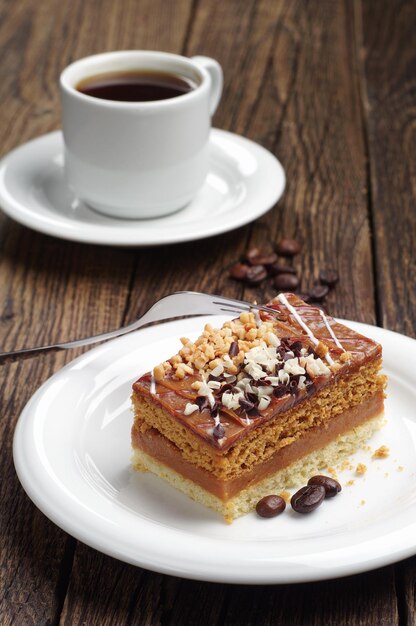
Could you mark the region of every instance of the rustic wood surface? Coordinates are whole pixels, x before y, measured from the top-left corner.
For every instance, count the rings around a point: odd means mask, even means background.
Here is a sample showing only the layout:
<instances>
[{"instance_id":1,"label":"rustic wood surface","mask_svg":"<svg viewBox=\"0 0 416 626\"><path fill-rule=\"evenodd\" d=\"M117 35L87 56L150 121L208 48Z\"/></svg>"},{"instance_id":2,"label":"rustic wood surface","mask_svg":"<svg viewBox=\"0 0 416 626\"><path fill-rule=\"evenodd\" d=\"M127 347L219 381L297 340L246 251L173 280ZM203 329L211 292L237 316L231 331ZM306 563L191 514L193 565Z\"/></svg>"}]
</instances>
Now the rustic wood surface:
<instances>
[{"instance_id":1,"label":"rustic wood surface","mask_svg":"<svg viewBox=\"0 0 416 626\"><path fill-rule=\"evenodd\" d=\"M249 245L270 246L283 236L298 238L303 244L303 253L294 260L305 288L312 285L321 267L336 266L341 274L340 285L328 296L328 311L339 316L377 324L416 337L416 3L397 0L209 0L21 0L0 2L1 102L0 153L60 126L58 74L71 60L105 50L144 48L215 56L224 67L225 91L213 124L257 141L280 157L288 176L287 191L278 206L253 224L205 241L152 249L122 249L75 244L32 232L0 214L0 337L2 350L101 332L133 320L160 296L177 289L199 290L261 300L273 295L270 286L244 289L228 279L226 269ZM34 507L19 485L12 462L12 435L20 412L37 387L77 354L58 353L1 367L1 404L0 625L141 625L341 625L368 626L416 624L416 558L366 574L314 584L246 587L189 581L141 570L100 554L65 534Z\"/></svg>"}]
</instances>

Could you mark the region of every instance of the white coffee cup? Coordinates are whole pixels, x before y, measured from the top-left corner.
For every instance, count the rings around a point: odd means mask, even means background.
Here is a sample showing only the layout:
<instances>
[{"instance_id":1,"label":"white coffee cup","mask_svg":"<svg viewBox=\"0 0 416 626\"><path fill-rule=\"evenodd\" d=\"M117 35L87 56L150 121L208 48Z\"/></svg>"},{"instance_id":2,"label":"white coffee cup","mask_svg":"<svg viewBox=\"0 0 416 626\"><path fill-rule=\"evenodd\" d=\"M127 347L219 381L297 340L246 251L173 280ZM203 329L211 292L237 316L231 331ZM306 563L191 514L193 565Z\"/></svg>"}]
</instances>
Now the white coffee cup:
<instances>
[{"instance_id":1,"label":"white coffee cup","mask_svg":"<svg viewBox=\"0 0 416 626\"><path fill-rule=\"evenodd\" d=\"M215 60L200 56L189 58L169 53L152 51L119 51L100 54L81 59L68 66L60 76L65 152L65 169L67 181L77 197L99 212L119 218L150 218L169 214L186 206L201 188L208 172L208 143L212 116L216 109L222 92L222 69ZM140 102L106 100L81 93L76 87L81 81L101 74L137 70L166 72L182 76L194 83L196 87L183 95L163 100Z\"/></svg>"}]
</instances>

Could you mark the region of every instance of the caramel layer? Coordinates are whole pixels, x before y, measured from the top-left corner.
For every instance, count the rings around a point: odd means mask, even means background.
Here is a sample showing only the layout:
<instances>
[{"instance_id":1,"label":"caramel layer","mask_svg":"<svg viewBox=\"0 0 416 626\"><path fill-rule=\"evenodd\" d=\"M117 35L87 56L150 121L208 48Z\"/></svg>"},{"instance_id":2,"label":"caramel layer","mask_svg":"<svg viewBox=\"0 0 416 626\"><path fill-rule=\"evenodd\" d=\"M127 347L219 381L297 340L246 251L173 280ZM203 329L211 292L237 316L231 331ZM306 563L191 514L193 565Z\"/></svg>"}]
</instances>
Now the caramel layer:
<instances>
[{"instance_id":1,"label":"caramel layer","mask_svg":"<svg viewBox=\"0 0 416 626\"><path fill-rule=\"evenodd\" d=\"M278 450L271 458L255 467L243 475L231 480L220 480L207 471L192 464L182 458L179 449L155 429L150 429L144 433L140 433L138 429L133 426L132 437L132 447L141 449L161 463L172 469L222 500L227 501L243 490L289 465L307 454L327 445L338 436L364 423L382 412L384 399L383 391L379 391L361 404L345 411L326 423L324 427L312 428L299 439L292 444Z\"/></svg>"}]
</instances>

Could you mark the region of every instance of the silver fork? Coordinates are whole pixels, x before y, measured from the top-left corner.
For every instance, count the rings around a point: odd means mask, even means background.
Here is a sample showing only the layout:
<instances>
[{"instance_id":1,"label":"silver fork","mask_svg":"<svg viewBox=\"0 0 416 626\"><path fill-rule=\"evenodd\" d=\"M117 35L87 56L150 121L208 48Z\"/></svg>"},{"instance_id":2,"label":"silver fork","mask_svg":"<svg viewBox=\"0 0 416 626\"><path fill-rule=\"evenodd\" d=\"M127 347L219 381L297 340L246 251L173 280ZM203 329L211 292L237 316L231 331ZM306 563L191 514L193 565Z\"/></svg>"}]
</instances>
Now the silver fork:
<instances>
[{"instance_id":1,"label":"silver fork","mask_svg":"<svg viewBox=\"0 0 416 626\"><path fill-rule=\"evenodd\" d=\"M188 291L181 291L164 297L157 301L147 312L134 322L122 328L97 335L72 341L65 342L8 352L0 353L0 363L9 362L34 356L44 352L58 351L80 347L108 340L136 330L148 324L178 317L205 315L212 315L222 313L228 313L238 316L241 312L253 309L266 311L278 317L278 312L268 307L220 296Z\"/></svg>"}]
</instances>

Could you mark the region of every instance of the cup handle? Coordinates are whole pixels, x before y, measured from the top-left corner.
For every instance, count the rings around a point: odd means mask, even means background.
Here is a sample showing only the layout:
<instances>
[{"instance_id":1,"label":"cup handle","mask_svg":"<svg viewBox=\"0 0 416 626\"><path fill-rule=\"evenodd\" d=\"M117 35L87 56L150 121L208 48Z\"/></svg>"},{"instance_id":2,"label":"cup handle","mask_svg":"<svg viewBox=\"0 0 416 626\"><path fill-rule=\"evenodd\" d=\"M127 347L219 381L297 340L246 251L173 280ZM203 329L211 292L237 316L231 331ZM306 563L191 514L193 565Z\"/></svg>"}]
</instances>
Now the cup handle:
<instances>
[{"instance_id":1,"label":"cup handle","mask_svg":"<svg viewBox=\"0 0 416 626\"><path fill-rule=\"evenodd\" d=\"M210 107L211 115L214 115L221 97L223 86L223 73L220 64L215 60L209 57L203 56L192 56L192 61L204 68L209 74L211 79L210 92L211 90L210 101Z\"/></svg>"}]
</instances>

